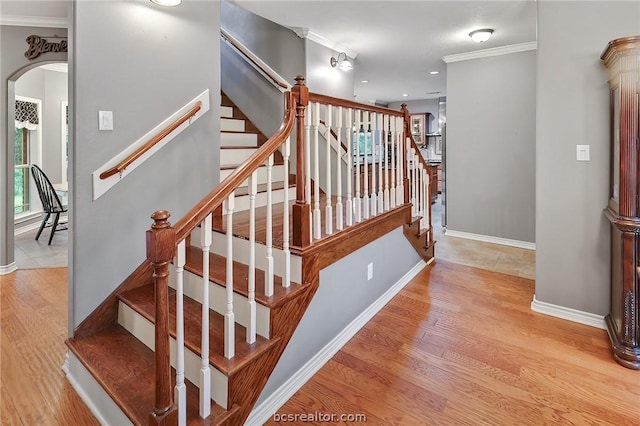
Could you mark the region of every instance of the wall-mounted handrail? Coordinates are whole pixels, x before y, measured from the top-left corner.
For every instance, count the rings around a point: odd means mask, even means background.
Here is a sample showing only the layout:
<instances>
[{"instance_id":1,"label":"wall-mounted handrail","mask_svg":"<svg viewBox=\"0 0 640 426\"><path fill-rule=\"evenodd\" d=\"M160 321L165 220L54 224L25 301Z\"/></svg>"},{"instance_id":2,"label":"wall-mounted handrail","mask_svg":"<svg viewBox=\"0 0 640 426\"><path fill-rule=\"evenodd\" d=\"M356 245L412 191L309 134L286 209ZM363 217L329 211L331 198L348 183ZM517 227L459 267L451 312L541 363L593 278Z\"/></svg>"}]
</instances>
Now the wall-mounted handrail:
<instances>
[{"instance_id":1,"label":"wall-mounted handrail","mask_svg":"<svg viewBox=\"0 0 640 426\"><path fill-rule=\"evenodd\" d=\"M101 173L99 177L103 180L108 178L118 173L122 173L125 169L133 163L154 146L188 120L199 112L202 107L202 103L198 101L193 108L188 111L182 116L161 131L115 166Z\"/></svg>"},{"instance_id":2,"label":"wall-mounted handrail","mask_svg":"<svg viewBox=\"0 0 640 426\"><path fill-rule=\"evenodd\" d=\"M291 89L291 85L270 67L248 48L235 38L227 31L221 27L221 37L244 59L254 68L266 77L275 86L280 90L284 92L285 91Z\"/></svg>"}]
</instances>

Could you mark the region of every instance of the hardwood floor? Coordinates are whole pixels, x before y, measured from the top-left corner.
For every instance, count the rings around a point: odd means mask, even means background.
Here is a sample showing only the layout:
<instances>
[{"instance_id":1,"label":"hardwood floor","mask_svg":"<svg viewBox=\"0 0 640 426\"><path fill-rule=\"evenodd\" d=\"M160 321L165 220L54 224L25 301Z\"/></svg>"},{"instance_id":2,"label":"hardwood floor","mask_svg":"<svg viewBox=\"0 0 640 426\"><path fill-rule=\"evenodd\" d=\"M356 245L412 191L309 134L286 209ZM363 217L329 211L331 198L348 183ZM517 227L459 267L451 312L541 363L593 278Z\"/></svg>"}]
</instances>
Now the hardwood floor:
<instances>
[{"instance_id":1,"label":"hardwood floor","mask_svg":"<svg viewBox=\"0 0 640 426\"><path fill-rule=\"evenodd\" d=\"M605 331L535 313L529 309L535 283L528 279L438 260L434 266L423 271L410 283L278 411L278 415L316 413L325 415L364 414L369 425L540 425L544 424L577 425L640 425L640 372L625 369L613 361ZM28 270L1 277L1 424L6 425L93 425L97 422L68 383L60 367L64 361L67 311L66 269ZM337 419L323 424L348 424Z\"/></svg>"},{"instance_id":2,"label":"hardwood floor","mask_svg":"<svg viewBox=\"0 0 640 426\"><path fill-rule=\"evenodd\" d=\"M359 332L306 384L276 413L280 416L308 413L366 415L367 424L384 425L557 425L640 425L640 372L627 369L614 362L605 331L532 312L529 306L533 296L534 282L527 279L441 261L423 271ZM273 425L279 423L272 419L266 424Z\"/></svg>"},{"instance_id":3,"label":"hardwood floor","mask_svg":"<svg viewBox=\"0 0 640 426\"><path fill-rule=\"evenodd\" d=\"M0 326L1 332L0 365L0 424L5 425L84 425L98 425L97 421L66 379L61 369L67 350L64 341L67 335L67 268L20 270L14 273L0 277Z\"/></svg>"}]
</instances>

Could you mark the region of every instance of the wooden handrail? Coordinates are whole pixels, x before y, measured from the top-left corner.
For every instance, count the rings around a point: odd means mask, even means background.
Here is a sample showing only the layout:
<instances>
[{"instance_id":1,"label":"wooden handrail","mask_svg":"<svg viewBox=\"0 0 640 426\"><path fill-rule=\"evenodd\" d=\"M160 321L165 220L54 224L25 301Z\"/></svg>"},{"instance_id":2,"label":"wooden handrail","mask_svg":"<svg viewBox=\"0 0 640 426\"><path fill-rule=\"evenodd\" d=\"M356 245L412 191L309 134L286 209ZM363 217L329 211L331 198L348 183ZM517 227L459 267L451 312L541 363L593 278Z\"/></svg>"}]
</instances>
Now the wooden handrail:
<instances>
[{"instance_id":1,"label":"wooden handrail","mask_svg":"<svg viewBox=\"0 0 640 426\"><path fill-rule=\"evenodd\" d=\"M176 242L183 240L210 213L226 199L259 167L280 147L291 134L295 122L296 102L294 94L290 92L285 92L285 111L283 121L278 131L261 146L247 161L237 168L188 212L175 224Z\"/></svg>"},{"instance_id":2,"label":"wooden handrail","mask_svg":"<svg viewBox=\"0 0 640 426\"><path fill-rule=\"evenodd\" d=\"M290 85L272 69L257 56L225 30L221 27L221 37L226 41L249 63L271 81L274 85L283 90L290 90Z\"/></svg>"},{"instance_id":3,"label":"wooden handrail","mask_svg":"<svg viewBox=\"0 0 640 426\"><path fill-rule=\"evenodd\" d=\"M102 180L106 179L118 173L121 173L128 167L159 142L175 130L186 121L199 112L202 107L202 103L198 101L195 106L182 116L172 123L127 157L115 166L101 173L99 177Z\"/></svg>"},{"instance_id":4,"label":"wooden handrail","mask_svg":"<svg viewBox=\"0 0 640 426\"><path fill-rule=\"evenodd\" d=\"M403 116L404 112L381 107L361 103L344 99L329 96L315 93L309 93L309 100L312 102L317 102L323 104L329 104L333 106L341 106L344 108L348 108L364 110L372 112L377 112L394 116Z\"/></svg>"}]
</instances>

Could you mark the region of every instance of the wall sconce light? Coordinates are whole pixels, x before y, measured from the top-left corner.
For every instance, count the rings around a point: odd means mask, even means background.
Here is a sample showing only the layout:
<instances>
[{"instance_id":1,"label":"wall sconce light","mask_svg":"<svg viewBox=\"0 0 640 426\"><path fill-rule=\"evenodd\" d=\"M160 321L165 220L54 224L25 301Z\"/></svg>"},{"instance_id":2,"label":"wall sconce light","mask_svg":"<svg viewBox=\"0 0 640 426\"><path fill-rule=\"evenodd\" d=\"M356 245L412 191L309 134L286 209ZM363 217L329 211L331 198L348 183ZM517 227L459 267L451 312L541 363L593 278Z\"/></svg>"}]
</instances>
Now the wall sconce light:
<instances>
[{"instance_id":1,"label":"wall sconce light","mask_svg":"<svg viewBox=\"0 0 640 426\"><path fill-rule=\"evenodd\" d=\"M179 5L182 1L183 0L150 0L151 2L161 6L175 6Z\"/></svg>"},{"instance_id":2,"label":"wall sconce light","mask_svg":"<svg viewBox=\"0 0 640 426\"><path fill-rule=\"evenodd\" d=\"M333 68L337 67L343 71L347 71L353 69L353 67L347 56L345 52L340 52L337 56L337 58L331 57L330 62L330 63Z\"/></svg>"},{"instance_id":3,"label":"wall sconce light","mask_svg":"<svg viewBox=\"0 0 640 426\"><path fill-rule=\"evenodd\" d=\"M494 31L493 29L481 29L470 32L469 35L473 41L480 43L488 40L491 36Z\"/></svg>"}]
</instances>

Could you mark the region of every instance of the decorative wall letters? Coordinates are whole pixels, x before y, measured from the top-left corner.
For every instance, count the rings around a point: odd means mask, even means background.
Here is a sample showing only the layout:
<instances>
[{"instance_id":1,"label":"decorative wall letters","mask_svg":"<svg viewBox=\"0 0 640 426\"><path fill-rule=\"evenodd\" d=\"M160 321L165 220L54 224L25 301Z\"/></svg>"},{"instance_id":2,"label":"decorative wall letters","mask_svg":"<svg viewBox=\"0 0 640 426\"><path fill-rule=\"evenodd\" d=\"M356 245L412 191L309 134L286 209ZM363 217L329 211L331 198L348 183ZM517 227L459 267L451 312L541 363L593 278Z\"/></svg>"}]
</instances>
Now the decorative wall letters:
<instances>
[{"instance_id":1,"label":"decorative wall letters","mask_svg":"<svg viewBox=\"0 0 640 426\"><path fill-rule=\"evenodd\" d=\"M67 52L68 46L67 38L54 36L49 38L62 39L58 42L50 42L46 39L37 35L30 35L25 39L29 46L24 56L30 60L33 60L42 54L50 52Z\"/></svg>"}]
</instances>

